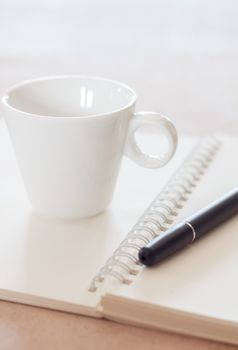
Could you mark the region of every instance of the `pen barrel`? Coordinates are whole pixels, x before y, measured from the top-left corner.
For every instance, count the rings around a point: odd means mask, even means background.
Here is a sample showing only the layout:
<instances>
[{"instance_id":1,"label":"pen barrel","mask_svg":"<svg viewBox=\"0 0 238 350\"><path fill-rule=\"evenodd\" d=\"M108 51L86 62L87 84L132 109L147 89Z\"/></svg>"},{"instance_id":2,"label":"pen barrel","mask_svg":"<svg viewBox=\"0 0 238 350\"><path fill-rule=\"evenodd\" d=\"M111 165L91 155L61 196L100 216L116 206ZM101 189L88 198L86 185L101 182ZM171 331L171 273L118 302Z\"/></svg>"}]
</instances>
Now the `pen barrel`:
<instances>
[{"instance_id":1,"label":"pen barrel","mask_svg":"<svg viewBox=\"0 0 238 350\"><path fill-rule=\"evenodd\" d=\"M195 214L189 217L186 221L181 223L170 229L153 240L139 251L139 259L144 265L149 266L153 265L157 263L180 250L187 245L208 232L233 216L238 213L238 187L236 189L223 196Z\"/></svg>"},{"instance_id":2,"label":"pen barrel","mask_svg":"<svg viewBox=\"0 0 238 350\"><path fill-rule=\"evenodd\" d=\"M231 217L238 213L238 193L237 189L234 191L229 193L218 200L214 202L209 206L201 210L197 213L189 218L186 222L190 223L194 229L196 234L196 239L200 237L204 234L221 224L227 220Z\"/></svg>"}]
</instances>

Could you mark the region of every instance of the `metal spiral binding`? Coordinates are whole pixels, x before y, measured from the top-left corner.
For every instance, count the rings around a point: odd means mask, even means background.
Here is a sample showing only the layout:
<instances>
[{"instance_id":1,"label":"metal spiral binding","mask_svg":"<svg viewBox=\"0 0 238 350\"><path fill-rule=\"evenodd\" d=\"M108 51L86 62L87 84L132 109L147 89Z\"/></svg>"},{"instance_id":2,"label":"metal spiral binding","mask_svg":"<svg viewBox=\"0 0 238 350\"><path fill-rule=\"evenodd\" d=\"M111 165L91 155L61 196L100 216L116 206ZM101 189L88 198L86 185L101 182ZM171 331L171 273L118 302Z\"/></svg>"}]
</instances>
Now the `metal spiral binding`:
<instances>
[{"instance_id":1,"label":"metal spiral binding","mask_svg":"<svg viewBox=\"0 0 238 350\"><path fill-rule=\"evenodd\" d=\"M215 138L206 138L198 144L187 159L177 171L175 176L171 179L163 189L152 202L129 232L125 238L93 279L89 288L90 293L96 291L99 283L103 282L107 276L111 276L125 284L129 284L133 281L133 277L139 273L141 264L138 260L138 251L147 244L154 238L162 232L167 230L169 225L171 225L179 211L184 205L195 187L219 149L221 142Z\"/></svg>"}]
</instances>

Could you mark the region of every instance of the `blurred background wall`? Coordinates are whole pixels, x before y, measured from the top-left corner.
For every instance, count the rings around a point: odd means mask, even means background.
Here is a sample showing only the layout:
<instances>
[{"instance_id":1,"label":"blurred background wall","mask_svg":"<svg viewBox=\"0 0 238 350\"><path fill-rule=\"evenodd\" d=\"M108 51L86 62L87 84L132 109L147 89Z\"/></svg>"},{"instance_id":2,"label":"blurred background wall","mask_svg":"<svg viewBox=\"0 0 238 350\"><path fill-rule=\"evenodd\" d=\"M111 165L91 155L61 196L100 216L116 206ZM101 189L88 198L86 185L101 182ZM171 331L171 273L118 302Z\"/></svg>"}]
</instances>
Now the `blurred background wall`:
<instances>
[{"instance_id":1,"label":"blurred background wall","mask_svg":"<svg viewBox=\"0 0 238 350\"><path fill-rule=\"evenodd\" d=\"M102 76L120 80L132 86L138 93L138 110L155 110L171 117L176 124L180 132L194 134L207 134L212 130L220 132L227 131L236 134L235 122L238 116L238 2L234 0L117 0L0 0L0 94L10 85L19 81L43 75L75 73Z\"/></svg>"}]
</instances>

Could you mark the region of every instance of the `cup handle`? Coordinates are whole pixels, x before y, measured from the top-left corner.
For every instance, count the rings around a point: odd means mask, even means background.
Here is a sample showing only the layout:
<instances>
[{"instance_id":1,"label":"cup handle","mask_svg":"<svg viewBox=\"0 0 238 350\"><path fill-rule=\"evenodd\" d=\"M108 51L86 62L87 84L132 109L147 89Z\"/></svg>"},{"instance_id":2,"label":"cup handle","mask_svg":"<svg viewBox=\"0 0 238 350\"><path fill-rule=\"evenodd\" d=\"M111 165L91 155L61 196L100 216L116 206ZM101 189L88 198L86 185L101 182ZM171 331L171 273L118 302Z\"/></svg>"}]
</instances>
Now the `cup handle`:
<instances>
[{"instance_id":1,"label":"cup handle","mask_svg":"<svg viewBox=\"0 0 238 350\"><path fill-rule=\"evenodd\" d=\"M140 113L135 113L133 117L130 122L129 127L125 149L124 154L141 166L144 167L153 169L162 167L171 159L175 152L177 147L177 132L173 124L167 117L163 116L158 113L154 112L138 112ZM160 154L154 155L144 153L138 146L135 138L135 134L138 129L145 126L151 126L159 129L162 134L166 136L168 143L168 150L164 154Z\"/></svg>"}]
</instances>

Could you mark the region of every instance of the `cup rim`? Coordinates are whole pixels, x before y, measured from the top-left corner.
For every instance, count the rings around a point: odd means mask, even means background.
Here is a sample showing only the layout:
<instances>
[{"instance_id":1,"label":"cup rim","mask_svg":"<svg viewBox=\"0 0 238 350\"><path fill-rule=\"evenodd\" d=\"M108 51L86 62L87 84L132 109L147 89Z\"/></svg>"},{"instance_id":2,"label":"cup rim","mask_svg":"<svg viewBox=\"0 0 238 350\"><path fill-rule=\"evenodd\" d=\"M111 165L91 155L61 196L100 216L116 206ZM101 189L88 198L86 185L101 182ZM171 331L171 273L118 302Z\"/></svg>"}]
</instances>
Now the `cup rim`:
<instances>
[{"instance_id":1,"label":"cup rim","mask_svg":"<svg viewBox=\"0 0 238 350\"><path fill-rule=\"evenodd\" d=\"M86 119L111 116L128 109L134 105L137 99L137 96L135 92L131 87L126 84L116 80L97 76L86 75L74 74L63 74L61 75L52 75L39 77L37 78L27 79L13 85L6 90L2 97L2 102L6 107L27 117L41 118L50 119L75 119L79 118L83 120ZM113 109L107 112L88 115L76 116L60 116L39 114L35 113L31 113L19 108L12 106L8 101L9 96L15 90L32 83L40 81L62 79L68 79L66 78L75 79L84 79L102 81L115 84L129 91L132 95L131 100L121 108Z\"/></svg>"}]
</instances>

